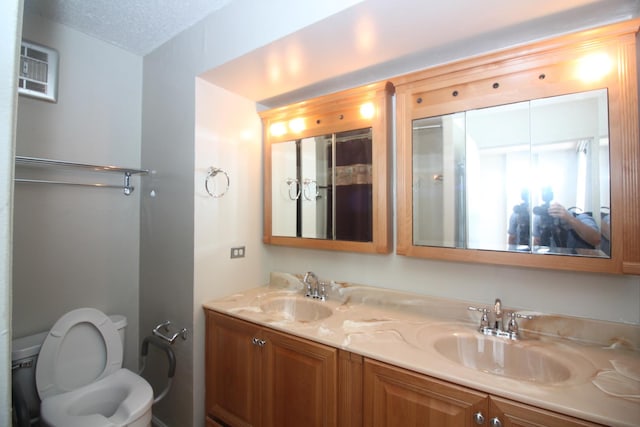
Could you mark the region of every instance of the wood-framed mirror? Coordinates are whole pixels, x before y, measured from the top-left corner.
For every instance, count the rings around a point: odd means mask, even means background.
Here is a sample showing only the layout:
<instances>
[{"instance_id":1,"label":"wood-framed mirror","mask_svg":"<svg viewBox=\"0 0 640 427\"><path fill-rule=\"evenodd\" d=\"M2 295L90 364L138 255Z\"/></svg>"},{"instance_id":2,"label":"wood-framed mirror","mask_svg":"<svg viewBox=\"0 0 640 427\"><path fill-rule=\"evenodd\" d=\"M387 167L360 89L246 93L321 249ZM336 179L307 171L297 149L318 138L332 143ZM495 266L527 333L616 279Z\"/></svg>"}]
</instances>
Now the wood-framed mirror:
<instances>
[{"instance_id":1,"label":"wood-framed mirror","mask_svg":"<svg viewBox=\"0 0 640 427\"><path fill-rule=\"evenodd\" d=\"M634 20L436 67L394 79L397 99L398 216L398 254L433 259L592 272L640 274L640 231L638 113L638 80L636 66L636 37L640 20Z\"/></svg>"},{"instance_id":2,"label":"wood-framed mirror","mask_svg":"<svg viewBox=\"0 0 640 427\"><path fill-rule=\"evenodd\" d=\"M381 82L312 99L259 113L263 123L264 153L264 242L268 244L307 248L372 253L390 253L392 245L392 219L390 195L391 123L393 84Z\"/></svg>"}]
</instances>

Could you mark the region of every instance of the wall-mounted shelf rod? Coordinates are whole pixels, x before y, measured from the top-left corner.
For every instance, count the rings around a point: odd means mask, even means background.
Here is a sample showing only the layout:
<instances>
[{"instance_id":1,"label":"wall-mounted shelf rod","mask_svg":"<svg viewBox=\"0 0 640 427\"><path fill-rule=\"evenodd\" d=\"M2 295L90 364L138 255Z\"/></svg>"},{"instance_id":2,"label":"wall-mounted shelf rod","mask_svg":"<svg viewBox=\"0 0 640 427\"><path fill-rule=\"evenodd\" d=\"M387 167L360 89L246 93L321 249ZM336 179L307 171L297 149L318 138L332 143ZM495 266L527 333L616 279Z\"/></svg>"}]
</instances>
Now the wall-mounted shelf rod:
<instances>
[{"instance_id":1,"label":"wall-mounted shelf rod","mask_svg":"<svg viewBox=\"0 0 640 427\"><path fill-rule=\"evenodd\" d=\"M16 178L14 182L70 185L96 187L109 188L118 188L123 189L125 195L129 195L133 192L134 187L130 185L130 177L135 174L145 175L149 173L149 170L143 169L137 169L113 166L109 165L97 165L64 161L40 158L20 156L15 156L16 165L25 166L45 166L62 167L79 168L99 172L124 173L124 185L120 186L96 183L78 183L62 181L56 181Z\"/></svg>"},{"instance_id":2,"label":"wall-mounted shelf rod","mask_svg":"<svg viewBox=\"0 0 640 427\"><path fill-rule=\"evenodd\" d=\"M21 183L27 183L50 184L67 185L80 186L95 187L110 188L125 189L124 186L105 184L97 183L80 183L61 181L39 180L33 179L29 179L17 178L13 181ZM130 189L133 190L133 187L130 186Z\"/></svg>"},{"instance_id":3,"label":"wall-mounted shelf rod","mask_svg":"<svg viewBox=\"0 0 640 427\"><path fill-rule=\"evenodd\" d=\"M41 158L20 156L15 157L16 164L23 165L59 166L64 167L71 167L88 169L96 171L121 173L140 174L148 174L150 170L144 169L137 169L113 166L111 165L97 165L65 161Z\"/></svg>"}]
</instances>

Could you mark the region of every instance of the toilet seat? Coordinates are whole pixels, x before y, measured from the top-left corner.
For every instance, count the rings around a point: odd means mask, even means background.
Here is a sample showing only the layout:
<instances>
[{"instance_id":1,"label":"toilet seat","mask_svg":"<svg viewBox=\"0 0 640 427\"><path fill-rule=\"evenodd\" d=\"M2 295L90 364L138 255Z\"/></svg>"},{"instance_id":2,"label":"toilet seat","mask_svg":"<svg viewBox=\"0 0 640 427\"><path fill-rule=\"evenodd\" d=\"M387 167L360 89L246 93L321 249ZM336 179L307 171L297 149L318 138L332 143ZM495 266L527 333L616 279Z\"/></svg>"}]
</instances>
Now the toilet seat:
<instances>
[{"instance_id":1,"label":"toilet seat","mask_svg":"<svg viewBox=\"0 0 640 427\"><path fill-rule=\"evenodd\" d=\"M115 326L108 316L98 310L91 308L81 308L69 312L60 318L54 325L42 345L36 367L36 386L41 399L58 394L68 392L99 380L115 372L121 368L123 359L123 350L120 337Z\"/></svg>"},{"instance_id":2,"label":"toilet seat","mask_svg":"<svg viewBox=\"0 0 640 427\"><path fill-rule=\"evenodd\" d=\"M146 427L151 425L151 409L153 398L153 391L150 385L141 377L122 367L113 374L79 389L66 393L50 397L43 400L41 410L42 418L46 425L70 427Z\"/></svg>"}]
</instances>

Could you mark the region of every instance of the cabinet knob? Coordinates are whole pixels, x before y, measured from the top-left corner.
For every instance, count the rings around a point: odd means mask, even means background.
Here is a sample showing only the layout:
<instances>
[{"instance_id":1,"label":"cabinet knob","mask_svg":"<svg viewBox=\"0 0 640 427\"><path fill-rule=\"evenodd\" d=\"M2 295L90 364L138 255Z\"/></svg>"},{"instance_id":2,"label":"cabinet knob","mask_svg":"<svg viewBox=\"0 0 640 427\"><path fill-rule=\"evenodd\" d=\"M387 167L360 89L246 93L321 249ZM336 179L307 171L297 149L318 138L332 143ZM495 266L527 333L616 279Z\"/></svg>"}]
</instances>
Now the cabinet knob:
<instances>
[{"instance_id":1,"label":"cabinet knob","mask_svg":"<svg viewBox=\"0 0 640 427\"><path fill-rule=\"evenodd\" d=\"M266 341L258 338L257 337L253 337L252 340L252 344L263 348L266 343Z\"/></svg>"},{"instance_id":2,"label":"cabinet knob","mask_svg":"<svg viewBox=\"0 0 640 427\"><path fill-rule=\"evenodd\" d=\"M499 418L497 417L495 417L490 420L490 427L502 427L502 424Z\"/></svg>"},{"instance_id":3,"label":"cabinet knob","mask_svg":"<svg viewBox=\"0 0 640 427\"><path fill-rule=\"evenodd\" d=\"M476 412L473 417L476 424L480 425L484 424L485 419L484 415L480 412Z\"/></svg>"}]
</instances>

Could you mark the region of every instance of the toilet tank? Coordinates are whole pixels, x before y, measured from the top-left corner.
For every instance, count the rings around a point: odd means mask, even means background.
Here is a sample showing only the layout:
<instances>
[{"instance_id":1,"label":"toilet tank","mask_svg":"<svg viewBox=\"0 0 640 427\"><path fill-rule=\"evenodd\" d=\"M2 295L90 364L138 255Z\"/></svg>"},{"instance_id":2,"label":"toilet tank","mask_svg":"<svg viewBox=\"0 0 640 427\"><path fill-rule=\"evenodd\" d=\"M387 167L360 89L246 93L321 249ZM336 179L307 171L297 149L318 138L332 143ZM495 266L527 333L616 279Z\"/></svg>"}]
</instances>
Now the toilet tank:
<instances>
[{"instance_id":1,"label":"toilet tank","mask_svg":"<svg viewBox=\"0 0 640 427\"><path fill-rule=\"evenodd\" d=\"M24 412L14 409L17 415L27 413L30 420L34 420L38 417L40 401L37 392L35 382L35 370L37 358L42 344L48 334L48 330L40 333L21 338L16 339L12 341L12 388L15 404L19 398L23 402L21 407Z\"/></svg>"},{"instance_id":2,"label":"toilet tank","mask_svg":"<svg viewBox=\"0 0 640 427\"><path fill-rule=\"evenodd\" d=\"M39 400L35 379L35 371L37 359L41 347L49 332L49 330L32 335L12 340L12 391L22 396L23 401L32 423L35 422L39 414L40 398ZM108 316L117 329L124 349L125 329L127 325L127 318L123 315L116 314ZM18 414L22 411L14 409L13 410Z\"/></svg>"}]
</instances>

